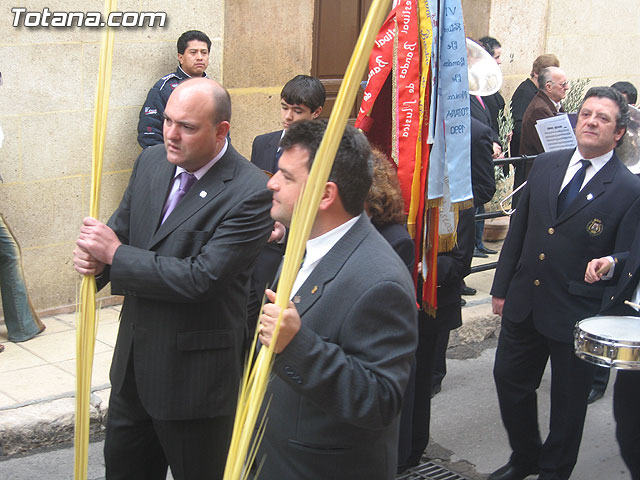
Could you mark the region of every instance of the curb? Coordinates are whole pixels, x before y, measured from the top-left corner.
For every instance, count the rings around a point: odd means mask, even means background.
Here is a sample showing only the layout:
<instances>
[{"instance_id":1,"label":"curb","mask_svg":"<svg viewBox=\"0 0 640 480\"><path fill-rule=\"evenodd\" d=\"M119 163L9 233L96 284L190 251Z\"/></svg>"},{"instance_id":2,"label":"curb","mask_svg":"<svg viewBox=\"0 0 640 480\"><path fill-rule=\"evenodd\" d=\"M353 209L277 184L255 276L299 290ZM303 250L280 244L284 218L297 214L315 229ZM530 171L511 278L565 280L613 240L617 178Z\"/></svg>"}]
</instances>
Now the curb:
<instances>
[{"instance_id":1,"label":"curb","mask_svg":"<svg viewBox=\"0 0 640 480\"><path fill-rule=\"evenodd\" d=\"M67 396L0 411L0 457L7 457L27 452L36 448L40 448L73 441L74 435L75 401L74 392ZM92 391L90 413L90 435L104 431L110 388Z\"/></svg>"},{"instance_id":2,"label":"curb","mask_svg":"<svg viewBox=\"0 0 640 480\"><path fill-rule=\"evenodd\" d=\"M11 456L22 454L34 449L72 442L74 437L75 399L75 392L69 392L61 396L46 398L31 404L0 410L0 458L6 459ZM470 300L462 310L463 325L451 333L449 348L462 345L477 343L494 336L500 324L500 317L492 313L490 296ZM110 385L97 386L92 392L90 415L90 434L93 435L104 431L110 391Z\"/></svg>"},{"instance_id":3,"label":"curb","mask_svg":"<svg viewBox=\"0 0 640 480\"><path fill-rule=\"evenodd\" d=\"M457 346L480 342L494 336L501 323L501 317L493 313L491 301L491 297L484 297L477 300L470 300L467 296L467 305L462 308L462 318L463 324L458 329L451 331L449 344L449 348Z\"/></svg>"}]
</instances>

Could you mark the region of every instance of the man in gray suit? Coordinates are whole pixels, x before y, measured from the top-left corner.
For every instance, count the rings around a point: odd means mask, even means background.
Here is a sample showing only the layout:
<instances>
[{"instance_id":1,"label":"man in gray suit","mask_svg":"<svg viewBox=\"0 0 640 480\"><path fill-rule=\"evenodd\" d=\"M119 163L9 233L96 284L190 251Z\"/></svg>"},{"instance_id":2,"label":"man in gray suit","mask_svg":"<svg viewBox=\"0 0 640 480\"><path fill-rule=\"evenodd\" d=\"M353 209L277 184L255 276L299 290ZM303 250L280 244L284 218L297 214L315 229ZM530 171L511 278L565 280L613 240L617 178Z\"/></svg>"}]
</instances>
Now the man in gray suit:
<instances>
[{"instance_id":1,"label":"man in gray suit","mask_svg":"<svg viewBox=\"0 0 640 480\"><path fill-rule=\"evenodd\" d=\"M415 292L407 267L370 222L363 210L372 177L371 154L366 137L354 128L346 127L306 248L306 256L293 287L293 300L283 314L281 328L275 349L277 353L267 395L271 402L267 413L268 423L258 457L267 456L259 477L266 480L289 478L301 479L387 479L395 477L399 415L417 339ZM283 153L279 161L279 169L267 185L274 193L271 217L289 227L294 206L307 179L316 152L326 128L325 121L294 122L281 141ZM259 320L260 342L269 346L280 308L274 304L266 304ZM267 289L268 300L274 301L275 293Z\"/></svg>"},{"instance_id":2,"label":"man in gray suit","mask_svg":"<svg viewBox=\"0 0 640 480\"><path fill-rule=\"evenodd\" d=\"M107 479L165 479L168 464L175 479L221 478L229 443L244 352L248 282L256 256L267 238L273 223L268 214L271 197L264 174L236 152L227 139L231 109L228 91L211 79L190 79L175 89L164 112L164 144L146 148L137 160L121 204L106 225L92 218L85 218L74 254L75 269L80 273L97 275L99 289L110 281L112 293L125 296L110 378L112 385L106 433L105 458Z\"/></svg>"}]
</instances>

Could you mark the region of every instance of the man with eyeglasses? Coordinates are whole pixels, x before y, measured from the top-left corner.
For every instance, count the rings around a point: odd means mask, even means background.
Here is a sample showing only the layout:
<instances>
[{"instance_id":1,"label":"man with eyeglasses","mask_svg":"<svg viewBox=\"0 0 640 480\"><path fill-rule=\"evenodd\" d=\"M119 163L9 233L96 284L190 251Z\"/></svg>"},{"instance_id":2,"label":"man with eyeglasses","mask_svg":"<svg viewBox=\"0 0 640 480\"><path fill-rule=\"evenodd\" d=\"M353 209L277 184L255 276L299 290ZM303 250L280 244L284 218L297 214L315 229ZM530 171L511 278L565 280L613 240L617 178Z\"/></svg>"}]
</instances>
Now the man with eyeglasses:
<instances>
[{"instance_id":1,"label":"man with eyeglasses","mask_svg":"<svg viewBox=\"0 0 640 480\"><path fill-rule=\"evenodd\" d=\"M557 67L549 67L544 69L539 73L538 80L538 91L535 96L531 101L525 112L522 122L522 131L520 143L520 154L529 155L535 155L545 152L535 126L538 120L554 116L560 113L565 113L561 103L570 87L564 71ZM526 175L528 175L531 165L527 165Z\"/></svg>"}]
</instances>

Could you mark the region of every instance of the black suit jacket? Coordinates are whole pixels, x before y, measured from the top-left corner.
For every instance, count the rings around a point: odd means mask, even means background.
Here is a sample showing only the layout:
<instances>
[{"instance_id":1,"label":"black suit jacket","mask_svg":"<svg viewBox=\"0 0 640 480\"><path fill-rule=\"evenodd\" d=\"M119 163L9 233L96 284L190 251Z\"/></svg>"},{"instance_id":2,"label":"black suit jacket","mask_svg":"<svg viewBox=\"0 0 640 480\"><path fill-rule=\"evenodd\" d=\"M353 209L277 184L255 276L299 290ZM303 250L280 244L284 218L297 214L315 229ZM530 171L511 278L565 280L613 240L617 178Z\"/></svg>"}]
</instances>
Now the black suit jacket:
<instances>
[{"instance_id":1,"label":"black suit jacket","mask_svg":"<svg viewBox=\"0 0 640 480\"><path fill-rule=\"evenodd\" d=\"M604 280L600 282L605 288L605 292L603 298L602 308L600 313L604 315L619 315L640 316L639 312L624 303L625 300L632 300L632 297L638 285L638 280L640 277L640 230L637 230L635 237L629 250L621 253L612 254L617 261L614 271L614 277L610 280ZM635 226L640 222L640 214L635 220Z\"/></svg>"},{"instance_id":2,"label":"black suit jacket","mask_svg":"<svg viewBox=\"0 0 640 480\"><path fill-rule=\"evenodd\" d=\"M252 334L256 323L266 286L271 286L285 250L285 243L272 242L263 246L257 260L251 279L251 285L248 308L249 333ZM282 130L260 135L255 138L252 145L251 162L265 172L273 174L278 170L277 151L282 134Z\"/></svg>"},{"instance_id":3,"label":"black suit jacket","mask_svg":"<svg viewBox=\"0 0 640 480\"><path fill-rule=\"evenodd\" d=\"M492 141L493 142L499 143L498 136L496 132L492 128L491 112L487 107L483 107L478 100L475 95L470 95L470 111L471 117L479 121L491 129ZM484 102L484 96L483 99Z\"/></svg>"},{"instance_id":4,"label":"black suit jacket","mask_svg":"<svg viewBox=\"0 0 640 480\"><path fill-rule=\"evenodd\" d=\"M470 273L470 267L475 244L474 236L475 230L475 216L473 207L459 212L457 231L457 242L452 250L438 254L437 259L437 309L435 318L429 317L431 322L427 329L434 332L447 331L458 328L462 324L461 307L461 288L463 278Z\"/></svg>"},{"instance_id":5,"label":"black suit jacket","mask_svg":"<svg viewBox=\"0 0 640 480\"><path fill-rule=\"evenodd\" d=\"M526 79L516 89L512 97L512 114L514 123L513 134L510 145L510 152L512 157L518 156L520 153L520 147L522 124L524 114L531 101L539 89L531 79Z\"/></svg>"},{"instance_id":6,"label":"black suit jacket","mask_svg":"<svg viewBox=\"0 0 640 480\"><path fill-rule=\"evenodd\" d=\"M497 136L499 133L499 127L498 120L499 112L504 109L505 105L505 101L499 91L494 94L482 97L484 103L489 112L489 116L491 121L491 127Z\"/></svg>"},{"instance_id":7,"label":"black suit jacket","mask_svg":"<svg viewBox=\"0 0 640 480\"><path fill-rule=\"evenodd\" d=\"M417 313L413 285L406 267L384 238L375 230L364 213L355 224L322 259L295 295L300 301L295 305L303 321L300 331L275 360L266 397L272 399L267 415L268 423L257 459L267 454L259 479L267 480L296 479L358 479L387 480L395 477L399 414L417 341Z\"/></svg>"},{"instance_id":8,"label":"black suit jacket","mask_svg":"<svg viewBox=\"0 0 640 480\"><path fill-rule=\"evenodd\" d=\"M496 190L494 165L492 156L493 154L492 131L489 127L472 117L471 120L471 168L472 188L474 200L474 206L478 207L483 205L491 200Z\"/></svg>"},{"instance_id":9,"label":"black suit jacket","mask_svg":"<svg viewBox=\"0 0 640 480\"><path fill-rule=\"evenodd\" d=\"M163 224L159 226L165 201L176 167L167 161L164 144L146 148L137 159L129 183L119 207L108 222L123 244L117 249L111 266L100 279L100 287L110 280L112 293L125 296L111 371L111 381L114 391L121 390L128 360L133 357L138 394L145 408L152 417L167 420L203 418L234 414L242 364L246 322L246 307L249 276L258 251L267 238L272 224L269 214L271 194L265 187L267 178L229 145L227 152L188 192Z\"/></svg>"},{"instance_id":10,"label":"black suit jacket","mask_svg":"<svg viewBox=\"0 0 640 480\"><path fill-rule=\"evenodd\" d=\"M599 312L605 287L598 282L591 285L584 282L585 266L591 259L602 257L614 251L627 251L634 236L639 205L637 201L640 196L640 181L623 165L615 154L583 188L578 196L561 214L557 215L557 198L573 150L563 150L538 156L524 188L515 213L511 218L509 231L501 252L491 291L492 296L506 299L502 315L514 322L521 322L531 313L536 328L541 334L558 341L572 343L574 323Z\"/></svg>"},{"instance_id":11,"label":"black suit jacket","mask_svg":"<svg viewBox=\"0 0 640 480\"><path fill-rule=\"evenodd\" d=\"M412 273L414 265L414 243L407 230L406 226L401 224L387 224L376 228L398 255L406 266L409 272Z\"/></svg>"},{"instance_id":12,"label":"black suit jacket","mask_svg":"<svg viewBox=\"0 0 640 480\"><path fill-rule=\"evenodd\" d=\"M272 132L260 135L255 138L252 145L251 162L263 170L274 174L278 169L276 155L280 140L282 136L282 130Z\"/></svg>"}]
</instances>

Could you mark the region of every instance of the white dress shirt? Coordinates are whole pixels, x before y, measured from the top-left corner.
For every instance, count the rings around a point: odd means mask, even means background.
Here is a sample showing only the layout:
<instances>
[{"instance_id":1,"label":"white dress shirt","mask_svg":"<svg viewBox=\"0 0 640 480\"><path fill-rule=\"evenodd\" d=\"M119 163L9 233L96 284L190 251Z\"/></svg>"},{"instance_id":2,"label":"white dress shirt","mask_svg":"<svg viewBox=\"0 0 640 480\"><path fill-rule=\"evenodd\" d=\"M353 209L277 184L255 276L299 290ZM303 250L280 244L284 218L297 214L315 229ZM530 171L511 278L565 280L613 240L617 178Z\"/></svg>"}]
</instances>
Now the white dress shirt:
<instances>
[{"instance_id":1,"label":"white dress shirt","mask_svg":"<svg viewBox=\"0 0 640 480\"><path fill-rule=\"evenodd\" d=\"M300 288L310 275L321 260L342 237L348 232L361 216L362 214L351 219L339 226L315 238L308 240L306 244L306 252L304 260L292 288L290 300Z\"/></svg>"},{"instance_id":2,"label":"white dress shirt","mask_svg":"<svg viewBox=\"0 0 640 480\"><path fill-rule=\"evenodd\" d=\"M586 169L585 176L581 189L585 186L608 161L612 158L613 150L611 150L603 155L590 159L586 159L591 162L590 166ZM568 165L563 182L562 182L559 193L560 193L571 180L577 172L582 166L581 161L586 158L580 154L578 146L575 150Z\"/></svg>"}]
</instances>

